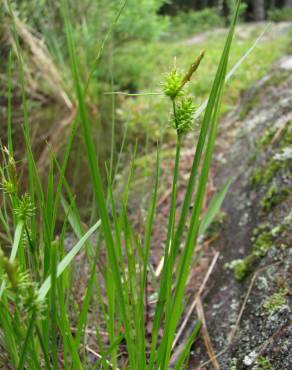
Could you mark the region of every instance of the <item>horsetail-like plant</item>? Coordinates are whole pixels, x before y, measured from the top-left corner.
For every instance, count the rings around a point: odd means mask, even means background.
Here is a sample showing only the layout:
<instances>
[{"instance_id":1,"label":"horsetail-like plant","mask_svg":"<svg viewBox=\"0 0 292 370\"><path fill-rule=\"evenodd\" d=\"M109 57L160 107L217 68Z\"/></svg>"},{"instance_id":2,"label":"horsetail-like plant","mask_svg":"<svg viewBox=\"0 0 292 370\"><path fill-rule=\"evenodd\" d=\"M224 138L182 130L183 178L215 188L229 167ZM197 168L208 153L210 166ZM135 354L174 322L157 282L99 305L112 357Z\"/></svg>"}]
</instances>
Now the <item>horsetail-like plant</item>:
<instances>
[{"instance_id":1,"label":"horsetail-like plant","mask_svg":"<svg viewBox=\"0 0 292 370\"><path fill-rule=\"evenodd\" d=\"M9 257L1 250L0 259L0 345L4 350L9 364L16 369L48 369L123 368L134 370L169 369L175 334L183 314L185 290L198 235L205 231L219 209L230 182L215 196L206 215L202 217L202 206L216 139L221 98L225 82L230 50L239 9L239 1L236 9L209 97L202 123L198 125L195 117L196 101L185 93L185 86L192 79L203 60L203 51L183 75L175 69L166 77L162 92L172 105L171 124L176 133L176 149L169 211L163 257L163 269L159 280L153 274L149 264L160 177L160 149L158 145L152 195L149 199L143 235L139 235L133 226L128 211L128 203L135 164L136 148L133 155L120 206L114 196L115 172L112 147L110 166L108 173L108 187L105 191L97 159L92 130L92 124L87 106L87 91L96 67L92 67L87 81L82 81L69 13L67 0L62 0L61 10L64 23L78 113L72 127L62 163L52 153L45 187L41 181L32 149L28 110L26 102L24 65L12 10L8 5L16 42L16 54L20 69L20 83L23 102L24 130L29 181L28 193L21 193L14 156L11 123L11 98L8 99L8 149L4 150L5 161L1 169L1 187L3 191L3 206L0 212L0 220L8 243L11 247ZM88 230L84 228L72 190L66 180L65 174L78 124L81 127L94 197L100 218ZM199 132L195 147L195 154L182 208L177 211L177 197L181 148L184 136L192 131L196 125ZM87 279L81 303L76 301L73 293L74 271L71 267L74 259L83 247L86 251ZM90 310L97 319L93 326L94 341L98 350L96 364L90 363L86 335ZM174 369L182 369L187 360L192 345L201 327L198 322L177 361ZM150 284L155 287L157 296L153 314L151 335L147 330L149 322L148 308L146 298ZM70 227L79 241L68 251L65 247L65 234ZM58 238L56 230L57 217L62 206L64 211ZM124 0L109 31L118 20L125 5ZM109 33L97 53L96 64L99 60ZM10 74L7 96L11 96L12 79ZM182 238L189 215L190 220L185 239ZM194 196L195 203L190 216L188 212ZM98 231L97 240L93 242L92 237ZM14 57L10 55L10 72Z\"/></svg>"}]
</instances>

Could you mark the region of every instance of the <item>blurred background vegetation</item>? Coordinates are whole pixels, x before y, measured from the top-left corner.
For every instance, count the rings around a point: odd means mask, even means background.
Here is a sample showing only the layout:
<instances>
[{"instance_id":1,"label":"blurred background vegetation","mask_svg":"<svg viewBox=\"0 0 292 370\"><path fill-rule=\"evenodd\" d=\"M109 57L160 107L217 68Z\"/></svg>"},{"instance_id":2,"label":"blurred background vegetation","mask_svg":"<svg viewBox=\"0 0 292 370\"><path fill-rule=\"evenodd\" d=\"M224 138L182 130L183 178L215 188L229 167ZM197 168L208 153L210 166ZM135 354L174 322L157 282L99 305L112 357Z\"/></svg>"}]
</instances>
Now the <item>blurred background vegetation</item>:
<instances>
[{"instance_id":1,"label":"blurred background vegetation","mask_svg":"<svg viewBox=\"0 0 292 370\"><path fill-rule=\"evenodd\" d=\"M110 94L114 91L128 93L160 92L164 74L176 65L184 71L194 60L202 48L206 49L206 58L193 84L188 87L197 97L196 105L202 103L208 94L225 36L225 29L228 25L234 4L233 0L127 0L117 26L108 39L100 62L94 72L93 79L88 89L87 102L96 138L97 156L104 171L104 163L109 161L111 134L113 124L115 128L115 159L118 155L122 139L126 131L126 148L123 155L127 155L137 140L147 145L140 145L139 154L145 156L158 139L167 142L173 133L169 127L167 104L162 96L154 95L133 97L121 94ZM24 60L29 113L32 128L34 148L40 169L45 172L48 164L48 141L58 156L62 156L62 150L76 114L76 101L66 45L60 2L55 0L16 0L11 2L16 18L16 28ZM86 81L103 39L123 2L119 0L88 0L80 1L70 0L70 15L74 29L74 40L77 47L82 81ZM278 57L291 51L289 33L274 34L268 30L267 35L248 60L245 69L241 69L227 88L223 104L223 113L227 112L235 103L244 89L266 72ZM231 65L235 64L263 30L264 25L253 23L260 21L284 22L292 21L292 0L245 0L241 6L241 21L246 22L239 33L231 55ZM0 68L1 86L1 119L4 123L0 129L2 144L6 145L7 88L8 84L7 71L10 50L16 49L10 17L3 0L0 9L0 51L2 62ZM22 135L22 100L18 82L19 68L16 56L12 52L12 92L14 141L18 150L16 157L20 162L23 158L24 145ZM68 176L77 194L83 194L84 184L79 180L88 178L87 168L83 163L84 159L81 154L85 152L77 131L77 137L68 172ZM86 192L85 198L92 197L91 191ZM86 204L86 199L82 199L82 203Z\"/></svg>"}]
</instances>

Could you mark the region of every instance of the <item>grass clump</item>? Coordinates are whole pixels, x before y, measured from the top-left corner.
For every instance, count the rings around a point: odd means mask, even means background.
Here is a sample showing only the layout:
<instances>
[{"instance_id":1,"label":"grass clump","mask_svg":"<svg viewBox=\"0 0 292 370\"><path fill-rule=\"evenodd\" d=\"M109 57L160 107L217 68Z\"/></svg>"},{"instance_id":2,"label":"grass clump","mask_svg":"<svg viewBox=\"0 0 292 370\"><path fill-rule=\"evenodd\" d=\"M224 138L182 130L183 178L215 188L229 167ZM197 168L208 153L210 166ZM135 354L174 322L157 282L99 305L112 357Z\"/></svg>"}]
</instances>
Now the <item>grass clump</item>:
<instances>
[{"instance_id":1,"label":"grass clump","mask_svg":"<svg viewBox=\"0 0 292 370\"><path fill-rule=\"evenodd\" d=\"M198 237L214 219L228 189L229 181L210 205L206 214L202 215L203 204L217 136L219 115L231 49L240 2L238 2L226 40L222 45L222 53L208 95L208 100L196 140L192 165L181 209L177 210L177 194L182 138L192 129L195 122L193 96L187 89L187 85L201 63L203 54L199 55L184 75L170 74L164 86L167 104L172 106L171 118L176 140L175 157L170 198L171 203L167 221L164 247L162 272L159 278L154 274L150 259L160 173L160 149L158 145L152 189L147 206L146 216L140 231L135 230L129 215L128 205L136 155L135 149L120 205L114 195L116 168L112 162L106 168L107 182L102 178L93 132L94 123L90 114L87 100L93 75L99 63L105 42L111 33L107 34L85 79L80 70L81 64L71 21L68 1L63 0L60 9L66 37L68 58L70 63L77 112L60 161L51 149L45 185L40 179L31 141L32 136L26 98L24 66L13 11L9 8L19 65L28 182L27 195L21 191L15 163L13 141L9 135L7 152L1 171L3 187L3 206L0 211L1 228L8 246L8 255L1 255L0 274L2 282L1 287L0 322L1 332L0 343L6 358L6 363L15 368L39 369L40 364L49 369L59 367L79 369L95 367L103 369L116 368L139 370L168 369L170 365L176 333L184 312L186 288ZM82 222L72 189L66 178L67 168L77 131L85 143L86 165L90 174L90 186L93 192L92 208L98 211L92 213L92 226L88 227ZM187 342L175 363L175 370L180 370L187 362L191 347L200 329L200 321L194 328ZM93 327L96 358L92 365L86 340L86 329L90 323ZM78 253L82 259L78 262L88 270L83 280L75 277L78 269L74 267L74 260ZM149 318L147 292L153 288L157 297L152 308L153 317ZM67 248L65 236L68 231L74 232L78 240L72 248ZM117 23L124 5L122 1L121 7L113 21L113 25ZM111 142L113 151L115 143L113 126ZM11 134L12 122L9 115L8 126ZM82 294L81 300L76 293L76 287ZM94 313L94 322L90 320L90 312ZM57 216L63 220L57 226ZM151 323L151 333L146 329ZM189 227L184 229L190 218ZM190 210L194 198L194 206Z\"/></svg>"}]
</instances>

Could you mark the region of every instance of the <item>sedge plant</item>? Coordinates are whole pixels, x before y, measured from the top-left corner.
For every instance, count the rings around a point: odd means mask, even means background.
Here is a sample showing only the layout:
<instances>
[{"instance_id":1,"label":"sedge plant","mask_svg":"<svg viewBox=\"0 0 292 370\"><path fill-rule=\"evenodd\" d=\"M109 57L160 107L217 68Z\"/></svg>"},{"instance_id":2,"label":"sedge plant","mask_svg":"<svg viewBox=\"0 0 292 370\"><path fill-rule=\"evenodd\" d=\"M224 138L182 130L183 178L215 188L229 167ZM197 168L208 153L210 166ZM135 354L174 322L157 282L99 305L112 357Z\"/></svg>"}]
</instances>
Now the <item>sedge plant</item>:
<instances>
[{"instance_id":1,"label":"sedge plant","mask_svg":"<svg viewBox=\"0 0 292 370\"><path fill-rule=\"evenodd\" d=\"M26 146L26 160L28 167L28 190L25 194L20 185L13 149L11 107L11 77L8 86L8 148L2 148L3 162L1 169L2 206L0 212L1 227L10 252L1 247L0 262L0 345L6 362L15 369L49 369L122 368L136 370L169 369L176 332L183 317L185 303L184 294L198 236L204 232L218 211L230 184L229 180L211 202L207 213L202 216L202 207L217 135L219 110L225 82L230 51L239 10L238 2L228 34L201 124L195 123L196 108L194 98L185 94L185 86L195 75L204 56L203 51L186 73L182 75L175 69L167 76L162 90L172 106L171 124L176 133L176 149L166 239L163 254L163 267L159 280L152 272L150 259L160 177L160 149L158 145L153 190L148 203L143 235L138 234L132 224L128 211L131 184L135 168L136 148L133 154L128 178L119 206L114 194L115 172L112 156L108 173L108 186L105 190L98 163L92 132L92 124L87 107L87 92L93 71L87 81L82 81L67 1L63 0L61 7L78 110L61 164L51 152L50 164L45 185L39 176L32 148L29 118L25 93L25 78L20 46L11 8L10 12L17 46L17 59L20 70L20 82L23 104L24 128L23 133ZM67 181L65 174L75 135L79 125L84 140L95 204L100 217L86 230L80 216L73 191ZM179 182L179 165L183 137L195 128L198 132L192 166L182 207L177 211L177 194ZM83 248L85 252L88 270L81 305L74 295L74 259ZM177 370L185 366L192 345L200 329L198 321L174 365ZM157 298L153 310L152 328L150 336L147 329L149 323L148 306L146 298L149 285L155 286ZM95 363L90 360L86 334L89 325L93 328L95 348ZM66 232L72 229L78 240L70 250L66 250ZM57 238L56 225L59 213L64 217ZM117 22L126 2L122 2L118 15L112 24ZM89 315L93 310L97 319L93 322ZM9 61L10 69L16 60L11 56ZM189 215L189 208L194 198L194 205ZM100 49L96 61L102 58ZM92 236L97 233L97 237L93 241Z\"/></svg>"}]
</instances>

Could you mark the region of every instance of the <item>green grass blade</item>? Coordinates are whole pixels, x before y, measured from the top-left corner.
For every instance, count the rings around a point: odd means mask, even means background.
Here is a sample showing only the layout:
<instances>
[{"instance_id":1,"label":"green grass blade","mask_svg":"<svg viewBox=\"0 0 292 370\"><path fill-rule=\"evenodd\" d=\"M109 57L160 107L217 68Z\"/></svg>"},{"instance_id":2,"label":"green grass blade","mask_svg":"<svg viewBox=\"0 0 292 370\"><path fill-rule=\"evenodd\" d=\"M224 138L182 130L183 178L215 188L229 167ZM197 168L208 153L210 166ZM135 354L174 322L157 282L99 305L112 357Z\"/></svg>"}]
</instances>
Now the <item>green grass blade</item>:
<instances>
[{"instance_id":1,"label":"green grass blade","mask_svg":"<svg viewBox=\"0 0 292 370\"><path fill-rule=\"evenodd\" d=\"M23 232L24 227L24 223L22 220L18 222L18 223L15 230L14 239L11 252L9 259L9 263L13 263L16 257L18 250L19 247L21 243ZM0 292L0 299L2 296L3 292L5 288L5 282L3 281L1 285Z\"/></svg>"},{"instance_id":2,"label":"green grass blade","mask_svg":"<svg viewBox=\"0 0 292 370\"><path fill-rule=\"evenodd\" d=\"M171 313L168 315L165 327L165 334L158 353L158 360L159 366L163 369L167 368L169 361L172 345L177 325L182 312L183 295L194 248L195 248L199 225L199 219L207 184L209 169L211 164L215 143L217 132L219 111L220 107L223 89L225 82L226 73L230 50L233 38L234 32L239 10L240 0L236 9L218 69L215 80L218 80L218 85L213 94L211 93L209 100L210 104L210 131L208 137L207 144L198 186L191 218L191 221L184 250L180 258L179 269L175 290L174 300L173 298ZM201 144L198 141L198 146Z\"/></svg>"},{"instance_id":3,"label":"green grass blade","mask_svg":"<svg viewBox=\"0 0 292 370\"><path fill-rule=\"evenodd\" d=\"M58 358L57 335L57 242L53 242L51 245L51 261L50 265L51 275L50 273L51 279L50 303L51 331L51 340L52 344L51 349L51 353L53 365L54 370L58 370Z\"/></svg>"},{"instance_id":4,"label":"green grass blade","mask_svg":"<svg viewBox=\"0 0 292 370\"><path fill-rule=\"evenodd\" d=\"M201 322L199 321L195 326L195 327L192 333L188 339L183 350L179 356L174 368L174 370L179 370L183 369L183 366L186 361L188 358L191 348L192 345L194 341L198 335L201 327Z\"/></svg>"},{"instance_id":5,"label":"green grass blade","mask_svg":"<svg viewBox=\"0 0 292 370\"><path fill-rule=\"evenodd\" d=\"M12 53L10 50L9 54L8 73L8 95L7 112L8 132L7 131L8 137L8 150L11 157L13 157L13 151L12 132Z\"/></svg>"},{"instance_id":6,"label":"green grass blade","mask_svg":"<svg viewBox=\"0 0 292 370\"><path fill-rule=\"evenodd\" d=\"M89 311L89 305L93 295L94 291L95 276L97 263L99 255L99 248L96 248L95 253L95 255L92 264L89 278L87 284L87 286L84 299L82 305L81 312L78 321L76 336L75 340L76 346L78 349L80 344L83 330L86 324L88 311Z\"/></svg>"},{"instance_id":7,"label":"green grass blade","mask_svg":"<svg viewBox=\"0 0 292 370\"><path fill-rule=\"evenodd\" d=\"M29 322L29 324L25 338L22 348L22 351L21 351L19 363L17 369L19 370L23 370L25 361L26 354L28 350L29 344L30 341L32 336L33 330L35 323L35 314L33 313Z\"/></svg>"},{"instance_id":8,"label":"green grass blade","mask_svg":"<svg viewBox=\"0 0 292 370\"><path fill-rule=\"evenodd\" d=\"M202 219L199 230L199 235L203 235L206 231L215 218L219 211L225 198L231 184L233 180L231 177L222 187L219 191L215 193L215 194L211 200L209 205L207 211L202 218Z\"/></svg>"},{"instance_id":9,"label":"green grass blade","mask_svg":"<svg viewBox=\"0 0 292 370\"><path fill-rule=\"evenodd\" d=\"M14 331L13 326L11 320L10 313L8 308L6 302L3 302L3 297L0 302L0 316L1 330L3 331L3 335L5 339L5 341L6 349L10 356L12 363L16 369L19 362L19 351L18 351L16 339L14 335Z\"/></svg>"},{"instance_id":10,"label":"green grass blade","mask_svg":"<svg viewBox=\"0 0 292 370\"><path fill-rule=\"evenodd\" d=\"M57 272L57 277L58 277L63 273L73 260L82 248L86 242L90 237L98 228L101 224L100 220L90 228L82 238L68 253L62 260L58 265ZM47 294L51 287L51 276L48 276L42 285L39 290L38 295L39 300L43 300Z\"/></svg>"},{"instance_id":11,"label":"green grass blade","mask_svg":"<svg viewBox=\"0 0 292 370\"><path fill-rule=\"evenodd\" d=\"M197 177L199 166L202 156L210 123L214 109L214 101L217 95L221 84L225 82L221 78L222 72L224 65L224 60L229 53L230 43L234 33L234 23L233 23L228 34L227 38L218 67L217 71L212 87L208 101L206 105L206 109L202 123L197 145L194 157L190 175L185 196L177 229L175 234L174 245L174 251L176 256L179 248L180 242L186 222L188 213L192 199L193 194Z\"/></svg>"},{"instance_id":12,"label":"green grass blade","mask_svg":"<svg viewBox=\"0 0 292 370\"><path fill-rule=\"evenodd\" d=\"M79 356L78 349L72 336L71 331L70 325L68 320L68 316L66 310L66 306L63 287L62 284L58 284L59 309L60 313L60 318L58 318L58 326L60 329L64 344L68 350L70 359L72 363L72 369L77 370L84 370Z\"/></svg>"}]
</instances>

